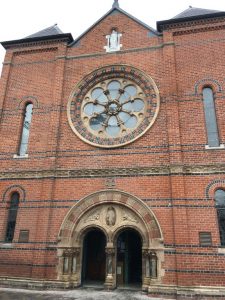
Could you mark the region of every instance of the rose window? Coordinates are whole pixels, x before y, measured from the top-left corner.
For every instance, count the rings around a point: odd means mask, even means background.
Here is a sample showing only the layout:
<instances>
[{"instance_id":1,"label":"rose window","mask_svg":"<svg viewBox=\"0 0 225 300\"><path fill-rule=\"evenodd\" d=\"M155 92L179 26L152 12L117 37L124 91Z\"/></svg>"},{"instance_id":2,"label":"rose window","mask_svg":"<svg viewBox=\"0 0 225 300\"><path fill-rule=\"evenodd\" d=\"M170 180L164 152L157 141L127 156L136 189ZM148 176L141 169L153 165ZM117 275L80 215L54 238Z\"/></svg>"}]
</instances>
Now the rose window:
<instances>
[{"instance_id":1,"label":"rose window","mask_svg":"<svg viewBox=\"0 0 225 300\"><path fill-rule=\"evenodd\" d=\"M137 69L127 66L119 65L115 65L102 68L88 75L77 85L70 98L68 105L68 116L70 125L73 131L84 141L92 145L108 148L118 147L129 143L141 136L153 125L159 110L159 95L158 90L153 80L148 76Z\"/></svg>"},{"instance_id":2,"label":"rose window","mask_svg":"<svg viewBox=\"0 0 225 300\"><path fill-rule=\"evenodd\" d=\"M115 80L108 80L100 83L95 86L89 91L84 100L82 107L85 123L89 125L93 133L93 134L110 138L111 137L115 137L126 134L134 128L138 126L144 115L145 105L143 91L131 81L114 79Z\"/></svg>"}]
</instances>

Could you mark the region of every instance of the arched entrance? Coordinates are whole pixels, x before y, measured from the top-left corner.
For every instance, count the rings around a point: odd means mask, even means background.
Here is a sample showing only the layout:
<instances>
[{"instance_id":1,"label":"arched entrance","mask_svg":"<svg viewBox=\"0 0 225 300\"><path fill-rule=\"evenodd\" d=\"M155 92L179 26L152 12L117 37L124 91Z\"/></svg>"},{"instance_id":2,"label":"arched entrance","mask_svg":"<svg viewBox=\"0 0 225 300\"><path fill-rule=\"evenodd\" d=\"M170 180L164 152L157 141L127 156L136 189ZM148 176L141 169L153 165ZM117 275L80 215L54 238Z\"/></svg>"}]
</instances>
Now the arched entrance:
<instances>
[{"instance_id":1,"label":"arched entrance","mask_svg":"<svg viewBox=\"0 0 225 300\"><path fill-rule=\"evenodd\" d=\"M130 229L125 229L118 235L117 242L117 287L122 286L131 286L129 285L141 286L142 280L142 241L140 235L136 230Z\"/></svg>"},{"instance_id":2,"label":"arched entrance","mask_svg":"<svg viewBox=\"0 0 225 300\"><path fill-rule=\"evenodd\" d=\"M115 190L99 191L84 198L71 208L64 220L60 229L58 238L57 253L59 259L58 268L58 279L65 282L65 286L79 286L86 281L93 281L104 282L104 286L108 289L112 289L120 285L141 284L143 290L147 290L153 283L158 284L164 274L162 267L162 263L164 259L164 249L161 229L155 216L151 209L141 200L127 193ZM119 273L123 274L123 278L119 278Z\"/></svg>"},{"instance_id":3,"label":"arched entrance","mask_svg":"<svg viewBox=\"0 0 225 300\"><path fill-rule=\"evenodd\" d=\"M83 242L83 253L82 274L83 284L97 284L102 283L103 285L105 281L106 271L106 254L105 256L106 239L104 233L98 229L93 229L88 232L85 236Z\"/></svg>"}]
</instances>

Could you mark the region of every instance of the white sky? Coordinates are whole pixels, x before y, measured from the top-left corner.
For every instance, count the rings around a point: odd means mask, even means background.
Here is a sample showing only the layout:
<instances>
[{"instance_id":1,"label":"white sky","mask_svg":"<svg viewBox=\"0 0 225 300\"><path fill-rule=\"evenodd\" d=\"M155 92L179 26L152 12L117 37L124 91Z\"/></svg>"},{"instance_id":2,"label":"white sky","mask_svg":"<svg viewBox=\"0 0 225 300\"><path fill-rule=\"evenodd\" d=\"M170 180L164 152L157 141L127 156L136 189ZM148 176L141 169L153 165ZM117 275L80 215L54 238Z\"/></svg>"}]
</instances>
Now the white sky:
<instances>
[{"instance_id":1,"label":"white sky","mask_svg":"<svg viewBox=\"0 0 225 300\"><path fill-rule=\"evenodd\" d=\"M112 7L113 0L25 0L0 0L0 41L6 41L24 38L29 35L53 25L57 23L60 29L65 33L72 33L74 39L77 37L101 17ZM154 28L156 28L156 21L168 19L176 15L190 6L225 11L225 0L137 0L119 0L120 7L132 15ZM1 68L1 63L4 59L5 50L0 45L0 70Z\"/></svg>"}]
</instances>

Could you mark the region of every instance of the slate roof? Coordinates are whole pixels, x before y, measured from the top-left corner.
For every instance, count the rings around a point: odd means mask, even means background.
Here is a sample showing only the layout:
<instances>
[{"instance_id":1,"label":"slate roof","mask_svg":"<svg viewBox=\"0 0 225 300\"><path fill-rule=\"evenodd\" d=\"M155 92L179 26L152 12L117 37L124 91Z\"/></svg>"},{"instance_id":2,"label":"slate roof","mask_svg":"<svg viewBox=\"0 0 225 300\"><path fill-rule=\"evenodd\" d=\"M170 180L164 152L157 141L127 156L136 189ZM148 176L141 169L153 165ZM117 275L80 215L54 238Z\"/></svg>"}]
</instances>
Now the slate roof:
<instances>
[{"instance_id":1,"label":"slate roof","mask_svg":"<svg viewBox=\"0 0 225 300\"><path fill-rule=\"evenodd\" d=\"M160 33L161 32L169 25L172 24L176 24L181 22L185 22L197 20L201 19L212 18L225 17L225 12L223 11L214 10L191 7L191 5L189 8L172 18L167 20L159 21L157 23L157 29Z\"/></svg>"},{"instance_id":2,"label":"slate roof","mask_svg":"<svg viewBox=\"0 0 225 300\"><path fill-rule=\"evenodd\" d=\"M190 7L179 14L172 18L173 19L185 18L190 17L198 16L203 15L201 16L205 15L217 13L221 12L217 10L214 10L206 9L191 7L193 6L188 6Z\"/></svg>"},{"instance_id":3,"label":"slate roof","mask_svg":"<svg viewBox=\"0 0 225 300\"><path fill-rule=\"evenodd\" d=\"M54 24L54 25L37 32L33 34L26 37L27 38L33 38L46 36L50 36L54 35L63 34L63 33L59 27L58 28L57 24Z\"/></svg>"},{"instance_id":4,"label":"slate roof","mask_svg":"<svg viewBox=\"0 0 225 300\"><path fill-rule=\"evenodd\" d=\"M2 46L6 49L11 46L14 45L32 42L34 42L46 40L65 39L69 43L71 43L73 40L71 33L63 33L59 27L58 28L57 24L54 24L54 25L37 32L22 39L15 40L9 41L1 42Z\"/></svg>"}]
</instances>

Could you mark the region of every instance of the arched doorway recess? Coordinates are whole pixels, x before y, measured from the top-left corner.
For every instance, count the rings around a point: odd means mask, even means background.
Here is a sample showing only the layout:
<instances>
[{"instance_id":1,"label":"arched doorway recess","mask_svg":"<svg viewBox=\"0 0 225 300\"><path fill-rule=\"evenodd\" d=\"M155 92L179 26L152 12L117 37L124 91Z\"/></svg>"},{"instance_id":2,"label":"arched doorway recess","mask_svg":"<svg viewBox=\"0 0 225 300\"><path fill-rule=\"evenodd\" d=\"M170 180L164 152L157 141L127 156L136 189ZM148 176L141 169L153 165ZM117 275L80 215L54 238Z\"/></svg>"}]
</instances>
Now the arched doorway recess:
<instances>
[{"instance_id":1,"label":"arched doorway recess","mask_svg":"<svg viewBox=\"0 0 225 300\"><path fill-rule=\"evenodd\" d=\"M130 194L116 190L106 190L97 192L86 197L73 206L67 214L61 226L58 239L57 252L59 258L58 271L58 279L65 282L65 286L69 286L73 287L82 285L82 279L90 277L90 273L84 265L87 260L87 255L85 251L86 243L91 243L91 232L101 232L105 237L105 256L101 253L102 258L106 261L101 263L105 266L105 273L104 284L106 288L111 289L119 286L119 281L118 272L120 272L117 253L118 249L118 239L125 239L123 232L130 233L130 239L128 236L127 246L131 249L127 251L133 256L141 250L141 258L137 259L137 264L140 269L137 282L142 283L142 290L147 290L150 284L160 283L161 279L164 274L161 265L164 259L164 250L162 233L155 215L143 201ZM132 246L132 238L139 244L139 250L131 250ZM135 282L135 278L133 278L128 274L125 282L129 283ZM127 259L125 267L125 271L129 273L129 264ZM95 275L99 281L100 275Z\"/></svg>"},{"instance_id":2,"label":"arched doorway recess","mask_svg":"<svg viewBox=\"0 0 225 300\"><path fill-rule=\"evenodd\" d=\"M117 239L117 259L116 263L117 269L117 286L141 286L142 280L142 240L140 234L136 230L132 229L126 228L119 233Z\"/></svg>"},{"instance_id":3,"label":"arched doorway recess","mask_svg":"<svg viewBox=\"0 0 225 300\"><path fill-rule=\"evenodd\" d=\"M104 284L106 271L106 256L105 252L106 242L106 238L104 234L101 230L93 228L93 229L87 232L84 238L83 243L83 250L82 273L82 284L97 284L101 283Z\"/></svg>"}]
</instances>

